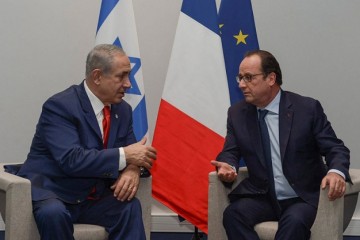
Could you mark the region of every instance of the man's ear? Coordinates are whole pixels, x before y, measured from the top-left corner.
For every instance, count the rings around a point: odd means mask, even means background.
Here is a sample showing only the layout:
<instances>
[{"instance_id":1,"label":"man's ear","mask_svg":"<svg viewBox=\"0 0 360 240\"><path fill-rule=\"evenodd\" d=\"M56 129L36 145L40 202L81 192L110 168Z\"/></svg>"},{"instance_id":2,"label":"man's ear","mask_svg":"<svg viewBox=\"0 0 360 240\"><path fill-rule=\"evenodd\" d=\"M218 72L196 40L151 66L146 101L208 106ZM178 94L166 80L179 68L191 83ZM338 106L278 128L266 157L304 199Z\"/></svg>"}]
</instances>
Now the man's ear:
<instances>
[{"instance_id":1,"label":"man's ear","mask_svg":"<svg viewBox=\"0 0 360 240\"><path fill-rule=\"evenodd\" d=\"M95 69L91 72L93 80L96 85L99 85L102 77L102 71L99 69Z\"/></svg>"},{"instance_id":2,"label":"man's ear","mask_svg":"<svg viewBox=\"0 0 360 240\"><path fill-rule=\"evenodd\" d=\"M272 72L268 74L269 82L270 86L273 86L276 82L276 74L273 72Z\"/></svg>"}]
</instances>

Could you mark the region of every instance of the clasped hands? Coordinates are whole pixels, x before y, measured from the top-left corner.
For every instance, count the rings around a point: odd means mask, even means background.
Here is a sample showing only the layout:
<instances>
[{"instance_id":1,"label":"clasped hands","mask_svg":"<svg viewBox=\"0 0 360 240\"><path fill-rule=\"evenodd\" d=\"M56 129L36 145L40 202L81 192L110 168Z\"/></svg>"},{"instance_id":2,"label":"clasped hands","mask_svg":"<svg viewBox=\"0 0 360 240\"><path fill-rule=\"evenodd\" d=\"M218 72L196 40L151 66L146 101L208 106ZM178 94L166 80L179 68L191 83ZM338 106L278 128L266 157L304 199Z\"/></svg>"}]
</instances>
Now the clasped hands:
<instances>
[{"instance_id":1,"label":"clasped hands","mask_svg":"<svg viewBox=\"0 0 360 240\"><path fill-rule=\"evenodd\" d=\"M138 189L139 185L140 171L140 166L150 170L156 157L157 152L155 148L145 145L148 138L144 137L141 141L130 145L123 148L124 149L127 165L126 167L116 181L111 187L114 192L114 197L121 201L130 200L134 197Z\"/></svg>"}]
</instances>

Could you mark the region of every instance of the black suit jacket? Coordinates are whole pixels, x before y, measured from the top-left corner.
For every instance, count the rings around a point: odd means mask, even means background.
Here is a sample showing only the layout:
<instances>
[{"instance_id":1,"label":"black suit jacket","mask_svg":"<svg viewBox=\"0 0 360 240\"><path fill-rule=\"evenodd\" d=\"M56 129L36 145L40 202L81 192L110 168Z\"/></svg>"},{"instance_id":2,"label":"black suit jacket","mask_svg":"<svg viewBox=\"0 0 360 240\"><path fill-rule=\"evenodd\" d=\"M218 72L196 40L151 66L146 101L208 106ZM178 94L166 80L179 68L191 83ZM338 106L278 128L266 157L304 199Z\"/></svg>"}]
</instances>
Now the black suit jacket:
<instances>
[{"instance_id":1,"label":"black suit jacket","mask_svg":"<svg viewBox=\"0 0 360 240\"><path fill-rule=\"evenodd\" d=\"M293 189L304 200L317 208L318 203L320 184L322 179L326 174L328 169L335 169L340 171L345 174L347 180L351 181L349 175L349 160L350 156L348 148L344 146L343 142L337 138L327 118L319 101L308 97L304 97L294 93L283 91L282 90L279 109L279 141L283 173ZM238 185L229 195L230 198L260 194L267 194L269 183L266 170L266 165L261 144L261 138L258 123L257 110L255 106L243 101L230 107L228 111L227 130L227 134L223 150L217 157L218 161L225 162L238 168L239 164L239 160L242 156L249 171L249 177ZM323 155L326 163L324 165Z\"/></svg>"}]
</instances>

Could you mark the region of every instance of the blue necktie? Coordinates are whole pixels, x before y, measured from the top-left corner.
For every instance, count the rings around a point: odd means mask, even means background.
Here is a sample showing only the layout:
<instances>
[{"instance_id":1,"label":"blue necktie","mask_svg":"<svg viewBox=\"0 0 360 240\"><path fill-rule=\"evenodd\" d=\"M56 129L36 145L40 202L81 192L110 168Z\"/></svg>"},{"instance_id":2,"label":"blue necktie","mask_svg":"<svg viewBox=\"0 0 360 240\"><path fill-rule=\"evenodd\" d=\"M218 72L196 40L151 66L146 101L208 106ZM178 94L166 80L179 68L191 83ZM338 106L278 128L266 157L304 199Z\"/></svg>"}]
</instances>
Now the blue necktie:
<instances>
[{"instance_id":1,"label":"blue necktie","mask_svg":"<svg viewBox=\"0 0 360 240\"><path fill-rule=\"evenodd\" d=\"M271 152L270 143L270 139L268 130L267 125L265 121L265 117L268 112L268 110L263 110L259 109L259 124L261 135L262 144L264 156L265 157L268 175L269 178L270 192L273 196L275 196L274 183L273 171L272 166Z\"/></svg>"}]
</instances>

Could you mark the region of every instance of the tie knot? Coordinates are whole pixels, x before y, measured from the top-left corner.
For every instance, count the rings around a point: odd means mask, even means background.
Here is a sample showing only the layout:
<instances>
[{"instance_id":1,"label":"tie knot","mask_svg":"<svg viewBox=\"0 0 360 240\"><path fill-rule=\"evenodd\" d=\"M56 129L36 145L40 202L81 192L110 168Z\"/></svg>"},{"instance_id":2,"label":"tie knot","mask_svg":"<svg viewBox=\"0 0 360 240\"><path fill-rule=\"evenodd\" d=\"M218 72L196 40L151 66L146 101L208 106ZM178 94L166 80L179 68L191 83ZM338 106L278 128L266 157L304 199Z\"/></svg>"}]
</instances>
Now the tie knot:
<instances>
[{"instance_id":1,"label":"tie knot","mask_svg":"<svg viewBox=\"0 0 360 240\"><path fill-rule=\"evenodd\" d=\"M257 110L259 111L259 118L260 120L264 120L265 117L268 112L268 110L264 109L263 110L261 109Z\"/></svg>"},{"instance_id":2,"label":"tie knot","mask_svg":"<svg viewBox=\"0 0 360 240\"><path fill-rule=\"evenodd\" d=\"M110 107L108 106L104 106L103 111L104 117L106 117L110 116Z\"/></svg>"}]
</instances>

